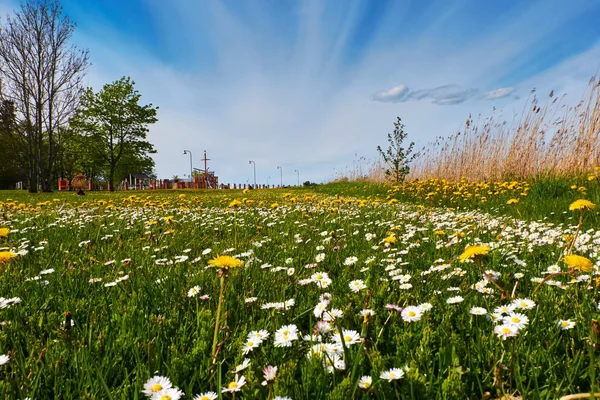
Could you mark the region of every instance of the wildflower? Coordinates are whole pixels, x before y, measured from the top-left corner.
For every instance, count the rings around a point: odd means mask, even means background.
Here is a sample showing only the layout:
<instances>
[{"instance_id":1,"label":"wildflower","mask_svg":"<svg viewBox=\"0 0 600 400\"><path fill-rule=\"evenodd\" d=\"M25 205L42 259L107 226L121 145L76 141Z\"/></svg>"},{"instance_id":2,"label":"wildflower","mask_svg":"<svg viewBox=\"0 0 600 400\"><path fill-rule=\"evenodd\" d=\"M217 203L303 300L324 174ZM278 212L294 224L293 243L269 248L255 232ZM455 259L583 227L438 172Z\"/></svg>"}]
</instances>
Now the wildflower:
<instances>
[{"instance_id":1,"label":"wildflower","mask_svg":"<svg viewBox=\"0 0 600 400\"><path fill-rule=\"evenodd\" d=\"M144 385L143 393L150 397L157 393L161 392L164 390L169 389L173 386L171 382L168 378L161 376L156 375L149 379Z\"/></svg>"},{"instance_id":2,"label":"wildflower","mask_svg":"<svg viewBox=\"0 0 600 400\"><path fill-rule=\"evenodd\" d=\"M422 315L422 311L421 308L414 306L407 306L401 313L402 319L406 322L414 322L420 320Z\"/></svg>"},{"instance_id":3,"label":"wildflower","mask_svg":"<svg viewBox=\"0 0 600 400\"><path fill-rule=\"evenodd\" d=\"M250 297L245 299L245 303L250 303L254 302L259 299L256 297Z\"/></svg>"},{"instance_id":4,"label":"wildflower","mask_svg":"<svg viewBox=\"0 0 600 400\"><path fill-rule=\"evenodd\" d=\"M325 259L325 255L324 253L320 253L316 255L315 260L317 263L321 262Z\"/></svg>"},{"instance_id":5,"label":"wildflower","mask_svg":"<svg viewBox=\"0 0 600 400\"><path fill-rule=\"evenodd\" d=\"M10 229L8 228L0 228L0 237L7 237L10 231Z\"/></svg>"},{"instance_id":6,"label":"wildflower","mask_svg":"<svg viewBox=\"0 0 600 400\"><path fill-rule=\"evenodd\" d=\"M355 264L358 260L358 258L354 256L350 256L352 257L347 257L344 262L344 265L349 266Z\"/></svg>"},{"instance_id":7,"label":"wildflower","mask_svg":"<svg viewBox=\"0 0 600 400\"><path fill-rule=\"evenodd\" d=\"M355 344L360 342L360 335L357 331L351 330L342 330L342 335L337 335L333 336L333 340L338 343L341 343L342 337L346 345L350 345Z\"/></svg>"},{"instance_id":8,"label":"wildflower","mask_svg":"<svg viewBox=\"0 0 600 400\"><path fill-rule=\"evenodd\" d=\"M264 330L260 330L258 331L253 331L249 332L247 336L248 340L253 340L252 339L260 342L268 338L269 334L270 335L268 331Z\"/></svg>"},{"instance_id":9,"label":"wildflower","mask_svg":"<svg viewBox=\"0 0 600 400\"><path fill-rule=\"evenodd\" d=\"M475 245L473 246L468 246L465 250L460 256L459 258L461 262L472 259L488 254L490 250L490 246L483 246Z\"/></svg>"},{"instance_id":10,"label":"wildflower","mask_svg":"<svg viewBox=\"0 0 600 400\"><path fill-rule=\"evenodd\" d=\"M380 378L383 379L388 380L388 382L402 378L404 375L404 371L403 371L399 368L392 368L392 369L385 371L381 373Z\"/></svg>"},{"instance_id":11,"label":"wildflower","mask_svg":"<svg viewBox=\"0 0 600 400\"><path fill-rule=\"evenodd\" d=\"M0 354L0 365L4 365L8 363L10 361L10 357L7 355L2 354L1 356Z\"/></svg>"},{"instance_id":12,"label":"wildflower","mask_svg":"<svg viewBox=\"0 0 600 400\"><path fill-rule=\"evenodd\" d=\"M188 293L188 297L193 297L197 295L200 291L200 287L199 286L195 286L190 289L189 289Z\"/></svg>"},{"instance_id":13,"label":"wildflower","mask_svg":"<svg viewBox=\"0 0 600 400\"><path fill-rule=\"evenodd\" d=\"M277 396L272 400L293 400L290 397L284 396Z\"/></svg>"},{"instance_id":14,"label":"wildflower","mask_svg":"<svg viewBox=\"0 0 600 400\"><path fill-rule=\"evenodd\" d=\"M494 311L494 313L502 314L509 313L510 313L516 309L518 307L514 304L508 304L510 305L505 305L497 307Z\"/></svg>"},{"instance_id":15,"label":"wildflower","mask_svg":"<svg viewBox=\"0 0 600 400\"><path fill-rule=\"evenodd\" d=\"M315 317L320 318L323 313L326 309L328 305L328 303L323 302L319 302L315 307L314 309L314 313Z\"/></svg>"},{"instance_id":16,"label":"wildflower","mask_svg":"<svg viewBox=\"0 0 600 400\"><path fill-rule=\"evenodd\" d=\"M515 279L519 279L523 277L525 275L522 273L515 273L514 275Z\"/></svg>"},{"instance_id":17,"label":"wildflower","mask_svg":"<svg viewBox=\"0 0 600 400\"><path fill-rule=\"evenodd\" d=\"M212 392L206 392L198 395L193 398L193 400L216 400L218 396L216 393L211 391Z\"/></svg>"},{"instance_id":18,"label":"wildflower","mask_svg":"<svg viewBox=\"0 0 600 400\"><path fill-rule=\"evenodd\" d=\"M566 255L563 260L568 266L574 270L584 272L589 272L592 270L593 266L592 262L588 258L577 255Z\"/></svg>"},{"instance_id":19,"label":"wildflower","mask_svg":"<svg viewBox=\"0 0 600 400\"><path fill-rule=\"evenodd\" d=\"M329 311L325 311L323 314L323 320L326 321L333 321L337 318L341 317L343 314L343 312L341 310L337 309L333 309Z\"/></svg>"},{"instance_id":20,"label":"wildflower","mask_svg":"<svg viewBox=\"0 0 600 400\"><path fill-rule=\"evenodd\" d=\"M526 309L524 310L535 308L536 304L533 300L527 299L514 299L512 303L516 308L521 309Z\"/></svg>"},{"instance_id":21,"label":"wildflower","mask_svg":"<svg viewBox=\"0 0 600 400\"><path fill-rule=\"evenodd\" d=\"M151 398L151 400L177 400L181 398L184 394L183 392L176 388L169 388L157 393L153 394Z\"/></svg>"},{"instance_id":22,"label":"wildflower","mask_svg":"<svg viewBox=\"0 0 600 400\"><path fill-rule=\"evenodd\" d=\"M298 339L298 334L296 325L285 325L275 332L275 347L290 347L293 341Z\"/></svg>"},{"instance_id":23,"label":"wildflower","mask_svg":"<svg viewBox=\"0 0 600 400\"><path fill-rule=\"evenodd\" d=\"M260 340L255 340L249 339L251 340L246 341L242 349L242 353L245 355L246 355L255 348L259 346L260 345L262 341Z\"/></svg>"},{"instance_id":24,"label":"wildflower","mask_svg":"<svg viewBox=\"0 0 600 400\"><path fill-rule=\"evenodd\" d=\"M495 333L504 340L508 337L512 337L517 336L519 332L519 328L517 326L510 324L504 324L495 327L494 330Z\"/></svg>"},{"instance_id":25,"label":"wildflower","mask_svg":"<svg viewBox=\"0 0 600 400\"><path fill-rule=\"evenodd\" d=\"M243 263L239 260L233 257L229 256L219 256L215 258L214 258L207 263L210 265L219 268L226 269L239 267L243 265Z\"/></svg>"},{"instance_id":26,"label":"wildflower","mask_svg":"<svg viewBox=\"0 0 600 400\"><path fill-rule=\"evenodd\" d=\"M271 365L267 366L263 369L263 375L265 380L261 383L264 387L265 386L269 383L275 380L277 370L277 366L269 366Z\"/></svg>"},{"instance_id":27,"label":"wildflower","mask_svg":"<svg viewBox=\"0 0 600 400\"><path fill-rule=\"evenodd\" d=\"M236 200L231 201L228 206L230 208L239 208L242 204L239 200L235 199Z\"/></svg>"},{"instance_id":28,"label":"wildflower","mask_svg":"<svg viewBox=\"0 0 600 400\"><path fill-rule=\"evenodd\" d=\"M245 369L250 365L250 359L246 358L245 358L241 364L237 366L236 367L234 372L236 373L240 372Z\"/></svg>"},{"instance_id":29,"label":"wildflower","mask_svg":"<svg viewBox=\"0 0 600 400\"><path fill-rule=\"evenodd\" d=\"M510 313L509 315L504 317L503 320L504 324L512 325L516 327L518 328L516 329L522 329L527 325L529 321L528 317L523 314L517 313Z\"/></svg>"},{"instance_id":30,"label":"wildflower","mask_svg":"<svg viewBox=\"0 0 600 400\"><path fill-rule=\"evenodd\" d=\"M0 265L3 264L10 262L13 258L16 258L17 254L14 253L10 251L1 251L0 254Z\"/></svg>"},{"instance_id":31,"label":"wildflower","mask_svg":"<svg viewBox=\"0 0 600 400\"><path fill-rule=\"evenodd\" d=\"M362 376L359 381L358 384L359 387L363 389L368 389L372 384L372 380L371 376Z\"/></svg>"},{"instance_id":32,"label":"wildflower","mask_svg":"<svg viewBox=\"0 0 600 400\"><path fill-rule=\"evenodd\" d=\"M372 316L376 314L373 310L369 309L364 309L360 311L360 316L366 319L368 319L372 317Z\"/></svg>"},{"instance_id":33,"label":"wildflower","mask_svg":"<svg viewBox=\"0 0 600 400\"><path fill-rule=\"evenodd\" d=\"M575 322L570 320L559 320L557 324L562 330L568 330L572 329L575 325Z\"/></svg>"},{"instance_id":34,"label":"wildflower","mask_svg":"<svg viewBox=\"0 0 600 400\"><path fill-rule=\"evenodd\" d=\"M203 250L201 254L204 255L210 254L209 253L213 250L210 248L206 248L208 249Z\"/></svg>"},{"instance_id":35,"label":"wildflower","mask_svg":"<svg viewBox=\"0 0 600 400\"><path fill-rule=\"evenodd\" d=\"M579 211L592 210L596 208L596 205L588 200L583 199L579 199L569 205L569 210L574 211Z\"/></svg>"},{"instance_id":36,"label":"wildflower","mask_svg":"<svg viewBox=\"0 0 600 400\"><path fill-rule=\"evenodd\" d=\"M229 383L227 387L222 389L223 392L236 392L240 391L243 386L245 385L246 381L245 377L243 376L242 375L239 379L237 373L234 380Z\"/></svg>"},{"instance_id":37,"label":"wildflower","mask_svg":"<svg viewBox=\"0 0 600 400\"><path fill-rule=\"evenodd\" d=\"M356 293L360 291L361 290L366 288L366 286L362 280L354 280L350 282L349 286L352 292Z\"/></svg>"},{"instance_id":38,"label":"wildflower","mask_svg":"<svg viewBox=\"0 0 600 400\"><path fill-rule=\"evenodd\" d=\"M475 315L485 315L487 314L487 310L485 308L481 307L472 307L470 311L470 314Z\"/></svg>"},{"instance_id":39,"label":"wildflower","mask_svg":"<svg viewBox=\"0 0 600 400\"><path fill-rule=\"evenodd\" d=\"M519 199L516 199L512 198L508 200L507 203L509 205L515 204L519 202Z\"/></svg>"},{"instance_id":40,"label":"wildflower","mask_svg":"<svg viewBox=\"0 0 600 400\"><path fill-rule=\"evenodd\" d=\"M425 302L427 303L423 303L418 306L421 310L421 311L425 312L431 310L433 307L431 303Z\"/></svg>"},{"instance_id":41,"label":"wildflower","mask_svg":"<svg viewBox=\"0 0 600 400\"><path fill-rule=\"evenodd\" d=\"M463 297L459 296L453 296L455 297L448 298L446 302L448 303L446 304L456 304L461 302L465 299Z\"/></svg>"}]
</instances>

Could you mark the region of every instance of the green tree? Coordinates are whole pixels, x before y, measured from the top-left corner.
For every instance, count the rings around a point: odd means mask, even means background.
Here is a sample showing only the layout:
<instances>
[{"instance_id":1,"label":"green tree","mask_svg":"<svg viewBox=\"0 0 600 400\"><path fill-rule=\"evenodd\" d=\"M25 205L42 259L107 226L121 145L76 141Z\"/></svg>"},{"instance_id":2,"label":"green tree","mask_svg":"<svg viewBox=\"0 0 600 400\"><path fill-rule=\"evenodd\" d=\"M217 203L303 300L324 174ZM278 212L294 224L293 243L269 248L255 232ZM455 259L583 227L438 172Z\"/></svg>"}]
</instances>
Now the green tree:
<instances>
[{"instance_id":1,"label":"green tree","mask_svg":"<svg viewBox=\"0 0 600 400\"><path fill-rule=\"evenodd\" d=\"M407 148L405 149L402 145L407 136L406 132L404 132L404 124L402 124L401 118L398 117L396 122L394 124L394 129L393 133L387 135L389 146L387 150L383 151L380 145L377 150L383 159L385 164L385 173L389 180L396 183L399 183L404 181L410 170L409 164L415 158L416 154L413 154L414 142L411 142Z\"/></svg>"},{"instance_id":2,"label":"green tree","mask_svg":"<svg viewBox=\"0 0 600 400\"><path fill-rule=\"evenodd\" d=\"M148 154L157 153L152 144L146 140L149 125L158 121L156 117L158 108L151 105L140 105L141 94L134 87L135 83L128 77L124 77L119 80L104 86L102 90L95 94L92 89L87 89L82 97L80 108L71 125L83 136L87 147L85 157L94 164L96 170L107 167L111 192L115 187L114 183L116 174L125 161L131 159L132 154L137 155L137 159L148 159Z\"/></svg>"}]
</instances>

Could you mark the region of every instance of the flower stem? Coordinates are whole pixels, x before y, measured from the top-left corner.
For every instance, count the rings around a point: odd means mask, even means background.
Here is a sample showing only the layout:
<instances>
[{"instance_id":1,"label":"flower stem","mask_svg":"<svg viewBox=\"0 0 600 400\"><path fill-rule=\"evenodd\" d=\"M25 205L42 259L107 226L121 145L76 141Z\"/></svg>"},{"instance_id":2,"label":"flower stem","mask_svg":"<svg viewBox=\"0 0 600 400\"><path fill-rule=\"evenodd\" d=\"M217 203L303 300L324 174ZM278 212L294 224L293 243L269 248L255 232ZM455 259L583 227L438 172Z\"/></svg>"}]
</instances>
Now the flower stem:
<instances>
[{"instance_id":1,"label":"flower stem","mask_svg":"<svg viewBox=\"0 0 600 400\"><path fill-rule=\"evenodd\" d=\"M220 290L218 304L216 317L215 328L213 338L212 355L213 359L213 363L215 362L216 350L218 338L218 334L220 321L220 317L222 305L224 289L225 281L225 274L221 272L220 283Z\"/></svg>"}]
</instances>

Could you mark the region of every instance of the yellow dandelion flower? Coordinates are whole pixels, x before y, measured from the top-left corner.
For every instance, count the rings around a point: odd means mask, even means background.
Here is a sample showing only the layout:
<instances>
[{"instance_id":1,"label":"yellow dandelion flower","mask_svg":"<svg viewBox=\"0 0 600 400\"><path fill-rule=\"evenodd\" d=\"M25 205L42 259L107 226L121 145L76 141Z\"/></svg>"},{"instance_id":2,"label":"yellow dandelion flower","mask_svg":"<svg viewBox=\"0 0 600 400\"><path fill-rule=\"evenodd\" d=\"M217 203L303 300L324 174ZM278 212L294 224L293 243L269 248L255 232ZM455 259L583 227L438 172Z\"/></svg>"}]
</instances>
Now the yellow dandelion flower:
<instances>
[{"instance_id":1,"label":"yellow dandelion flower","mask_svg":"<svg viewBox=\"0 0 600 400\"><path fill-rule=\"evenodd\" d=\"M573 211L577 211L592 210L596 208L596 205L588 200L584 199L579 199L574 202L569 206L569 210Z\"/></svg>"},{"instance_id":2,"label":"yellow dandelion flower","mask_svg":"<svg viewBox=\"0 0 600 400\"><path fill-rule=\"evenodd\" d=\"M459 258L461 262L464 262L469 259L473 259L479 256L482 256L488 254L490 250L490 246L483 246L475 245L473 246L468 246L465 250L460 256Z\"/></svg>"},{"instance_id":3,"label":"yellow dandelion flower","mask_svg":"<svg viewBox=\"0 0 600 400\"><path fill-rule=\"evenodd\" d=\"M8 228L0 228L0 237L7 237L10 231L10 229Z\"/></svg>"},{"instance_id":4,"label":"yellow dandelion flower","mask_svg":"<svg viewBox=\"0 0 600 400\"><path fill-rule=\"evenodd\" d=\"M509 199L507 202L508 206L509 205L515 204L519 202L519 199L511 198L513 199Z\"/></svg>"},{"instance_id":5,"label":"yellow dandelion flower","mask_svg":"<svg viewBox=\"0 0 600 400\"><path fill-rule=\"evenodd\" d=\"M231 201L228 206L230 208L237 208L241 206L242 204L242 202L236 199L235 199Z\"/></svg>"},{"instance_id":6,"label":"yellow dandelion flower","mask_svg":"<svg viewBox=\"0 0 600 400\"><path fill-rule=\"evenodd\" d=\"M215 267L225 269L240 267L244 264L241 261L231 256L223 255L224 256L219 256L209 261L208 264Z\"/></svg>"},{"instance_id":7,"label":"yellow dandelion flower","mask_svg":"<svg viewBox=\"0 0 600 400\"><path fill-rule=\"evenodd\" d=\"M249 193L250 190L246 188L247 189L242 190L242 193L246 194Z\"/></svg>"},{"instance_id":8,"label":"yellow dandelion flower","mask_svg":"<svg viewBox=\"0 0 600 400\"><path fill-rule=\"evenodd\" d=\"M280 205L276 202L271 204L271 208L275 209L276 208Z\"/></svg>"},{"instance_id":9,"label":"yellow dandelion flower","mask_svg":"<svg viewBox=\"0 0 600 400\"><path fill-rule=\"evenodd\" d=\"M394 235L391 235L384 238L384 242L386 243L393 244L395 243L397 239L396 238Z\"/></svg>"},{"instance_id":10,"label":"yellow dandelion flower","mask_svg":"<svg viewBox=\"0 0 600 400\"><path fill-rule=\"evenodd\" d=\"M18 256L14 253L9 251L4 251L0 252L0 265L3 264L9 263L12 259L17 257Z\"/></svg>"},{"instance_id":11,"label":"yellow dandelion flower","mask_svg":"<svg viewBox=\"0 0 600 400\"><path fill-rule=\"evenodd\" d=\"M592 262L587 258L582 256L576 255L566 255L563 260L569 267L575 270L588 273L592 270L593 266Z\"/></svg>"}]
</instances>

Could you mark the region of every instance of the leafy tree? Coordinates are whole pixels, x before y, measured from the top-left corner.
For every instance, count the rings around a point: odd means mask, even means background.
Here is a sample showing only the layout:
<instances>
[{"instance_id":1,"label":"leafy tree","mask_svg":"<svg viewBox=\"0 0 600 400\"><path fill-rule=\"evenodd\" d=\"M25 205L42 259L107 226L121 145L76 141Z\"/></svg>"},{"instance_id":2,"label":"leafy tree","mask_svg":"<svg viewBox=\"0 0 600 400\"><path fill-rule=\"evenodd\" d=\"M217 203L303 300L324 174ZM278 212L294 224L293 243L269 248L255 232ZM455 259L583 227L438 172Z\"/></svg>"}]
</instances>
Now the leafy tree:
<instances>
[{"instance_id":1,"label":"leafy tree","mask_svg":"<svg viewBox=\"0 0 600 400\"><path fill-rule=\"evenodd\" d=\"M389 180L396 183L399 183L404 181L410 170L409 164L415 157L417 155L413 153L414 142L411 142L406 150L402 145L404 140L406 139L407 135L404 131L404 124L402 124L401 118L398 117L396 122L394 124L394 130L392 134L388 133L387 137L389 145L388 149L384 152L379 145L377 149L386 164L385 173Z\"/></svg>"},{"instance_id":2,"label":"leafy tree","mask_svg":"<svg viewBox=\"0 0 600 400\"><path fill-rule=\"evenodd\" d=\"M104 86L102 90L95 94L92 89L87 89L81 99L81 106L71 124L83 136L85 151L82 155L97 171L106 166L111 190L115 188L114 182L121 167L125 167L126 161L131 162L132 155L137 161L149 159L148 154L157 153L152 144L146 140L149 125L157 122L157 109L151 105L140 105L141 94L134 87L135 83L128 77L124 77L119 80ZM129 170L128 172L142 172Z\"/></svg>"},{"instance_id":3,"label":"leafy tree","mask_svg":"<svg viewBox=\"0 0 600 400\"><path fill-rule=\"evenodd\" d=\"M6 23L0 26L0 77L6 86L4 97L15 104L15 115L20 128L18 132L22 135L26 143L27 172L30 192L36 192L40 184L43 191L50 191L53 180L56 176L56 132L65 125L75 109L81 90L81 82L89 61L88 50L81 50L69 43L76 25L65 15L58 0L24 0L18 10L6 19Z\"/></svg>"}]
</instances>

